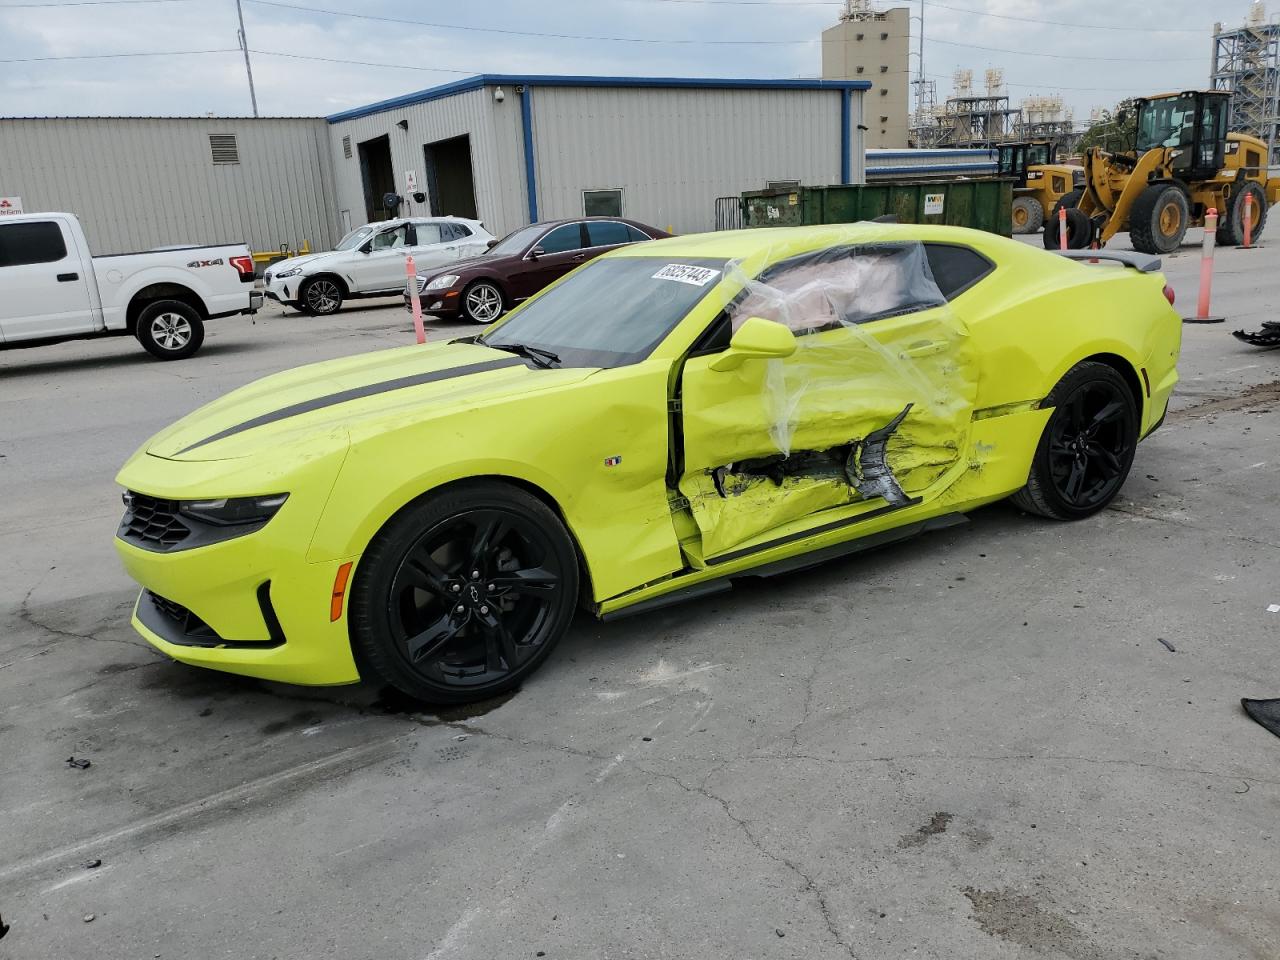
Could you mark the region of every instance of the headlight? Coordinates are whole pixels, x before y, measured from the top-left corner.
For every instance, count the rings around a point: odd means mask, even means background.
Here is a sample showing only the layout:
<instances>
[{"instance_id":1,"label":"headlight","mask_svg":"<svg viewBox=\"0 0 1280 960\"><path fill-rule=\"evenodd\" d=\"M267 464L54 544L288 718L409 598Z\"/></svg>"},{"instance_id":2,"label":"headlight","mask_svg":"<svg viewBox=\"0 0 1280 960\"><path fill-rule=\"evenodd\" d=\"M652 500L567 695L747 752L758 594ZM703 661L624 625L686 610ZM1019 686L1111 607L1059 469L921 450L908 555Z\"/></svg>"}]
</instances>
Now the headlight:
<instances>
[{"instance_id":1,"label":"headlight","mask_svg":"<svg viewBox=\"0 0 1280 960\"><path fill-rule=\"evenodd\" d=\"M122 494L126 510L116 536L139 548L155 552L185 550L222 542L251 534L265 526L288 498L288 494L280 494L246 497L177 501L127 490Z\"/></svg>"},{"instance_id":2,"label":"headlight","mask_svg":"<svg viewBox=\"0 0 1280 960\"><path fill-rule=\"evenodd\" d=\"M287 493L266 496L185 501L178 502L178 513L193 519L220 526L266 523L276 513L287 499Z\"/></svg>"},{"instance_id":3,"label":"headlight","mask_svg":"<svg viewBox=\"0 0 1280 960\"><path fill-rule=\"evenodd\" d=\"M459 279L458 275L442 275L431 280L423 290L435 290L446 289L454 285Z\"/></svg>"},{"instance_id":4,"label":"headlight","mask_svg":"<svg viewBox=\"0 0 1280 960\"><path fill-rule=\"evenodd\" d=\"M303 267L294 267L278 272L273 272L272 276L275 279L280 279L292 277L300 275L303 271Z\"/></svg>"}]
</instances>

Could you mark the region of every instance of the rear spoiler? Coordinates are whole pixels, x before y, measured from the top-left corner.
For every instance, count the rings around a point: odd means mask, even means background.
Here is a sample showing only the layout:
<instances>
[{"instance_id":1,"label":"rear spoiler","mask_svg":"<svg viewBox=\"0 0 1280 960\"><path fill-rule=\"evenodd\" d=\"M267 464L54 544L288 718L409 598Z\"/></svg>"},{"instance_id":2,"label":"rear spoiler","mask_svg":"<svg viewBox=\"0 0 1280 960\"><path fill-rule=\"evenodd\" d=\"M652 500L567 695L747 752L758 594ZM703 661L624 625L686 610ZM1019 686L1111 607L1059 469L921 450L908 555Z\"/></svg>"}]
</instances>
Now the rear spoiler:
<instances>
[{"instance_id":1,"label":"rear spoiler","mask_svg":"<svg viewBox=\"0 0 1280 960\"><path fill-rule=\"evenodd\" d=\"M1051 250L1050 252L1071 260L1084 261L1104 260L1117 262L1143 273L1153 273L1161 270L1161 258L1135 252L1099 250Z\"/></svg>"}]
</instances>

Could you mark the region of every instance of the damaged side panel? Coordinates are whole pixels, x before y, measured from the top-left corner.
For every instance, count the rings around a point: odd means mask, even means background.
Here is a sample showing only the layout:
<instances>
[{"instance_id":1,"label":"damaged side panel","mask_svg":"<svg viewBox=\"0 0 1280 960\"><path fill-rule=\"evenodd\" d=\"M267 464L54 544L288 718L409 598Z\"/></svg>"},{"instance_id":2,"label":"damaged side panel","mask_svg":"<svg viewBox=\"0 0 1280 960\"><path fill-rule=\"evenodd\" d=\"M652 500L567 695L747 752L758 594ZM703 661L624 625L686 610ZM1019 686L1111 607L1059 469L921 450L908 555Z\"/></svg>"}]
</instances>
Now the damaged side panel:
<instances>
[{"instance_id":1,"label":"damaged side panel","mask_svg":"<svg viewBox=\"0 0 1280 960\"><path fill-rule=\"evenodd\" d=\"M728 308L735 330L747 317L758 316L787 325L796 335L797 351L788 358L745 363L734 371L710 371L708 356L687 361L683 382L684 471L678 483L698 526L700 556L708 558L776 528L831 510L865 502L877 508L909 506L962 457L976 393L977 369L965 326L938 291L920 243L838 248L781 262L754 279L737 272L744 292Z\"/></svg>"}]
</instances>

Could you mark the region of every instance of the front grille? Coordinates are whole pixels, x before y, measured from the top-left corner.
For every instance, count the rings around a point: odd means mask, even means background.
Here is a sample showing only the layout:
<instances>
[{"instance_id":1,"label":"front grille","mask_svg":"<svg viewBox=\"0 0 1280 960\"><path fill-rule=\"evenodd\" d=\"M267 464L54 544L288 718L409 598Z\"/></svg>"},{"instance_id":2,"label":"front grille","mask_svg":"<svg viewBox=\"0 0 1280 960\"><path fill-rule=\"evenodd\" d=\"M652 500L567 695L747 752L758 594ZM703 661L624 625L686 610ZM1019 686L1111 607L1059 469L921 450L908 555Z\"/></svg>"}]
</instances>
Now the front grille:
<instances>
[{"instance_id":1,"label":"front grille","mask_svg":"<svg viewBox=\"0 0 1280 960\"><path fill-rule=\"evenodd\" d=\"M272 279L272 274L269 270L264 273L263 277L264 283L269 284Z\"/></svg>"},{"instance_id":2,"label":"front grille","mask_svg":"<svg viewBox=\"0 0 1280 960\"><path fill-rule=\"evenodd\" d=\"M218 639L217 634L200 618L184 606L150 591L146 591L146 597L156 610L176 625L185 638L196 641Z\"/></svg>"},{"instance_id":3,"label":"front grille","mask_svg":"<svg viewBox=\"0 0 1280 960\"><path fill-rule=\"evenodd\" d=\"M191 535L191 529L179 518L177 501L153 497L131 491L126 497L126 509L119 535L124 539L163 549L171 549Z\"/></svg>"}]
</instances>

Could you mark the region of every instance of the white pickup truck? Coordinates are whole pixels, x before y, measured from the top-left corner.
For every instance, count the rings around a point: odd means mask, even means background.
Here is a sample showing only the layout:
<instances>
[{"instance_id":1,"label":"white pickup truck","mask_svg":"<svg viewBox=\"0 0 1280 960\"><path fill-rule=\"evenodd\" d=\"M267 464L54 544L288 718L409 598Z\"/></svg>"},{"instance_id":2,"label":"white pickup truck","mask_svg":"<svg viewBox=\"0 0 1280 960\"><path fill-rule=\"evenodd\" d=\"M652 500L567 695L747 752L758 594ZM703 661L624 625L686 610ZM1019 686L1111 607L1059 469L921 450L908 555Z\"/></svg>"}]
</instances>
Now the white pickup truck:
<instances>
[{"instance_id":1,"label":"white pickup truck","mask_svg":"<svg viewBox=\"0 0 1280 960\"><path fill-rule=\"evenodd\" d=\"M41 213L0 217L0 349L111 335L134 335L152 356L167 360L192 356L203 343L206 320L255 312L262 303L262 294L254 290L254 263L245 244L181 246L146 252L93 257L77 217L66 213Z\"/></svg>"}]
</instances>

